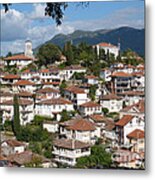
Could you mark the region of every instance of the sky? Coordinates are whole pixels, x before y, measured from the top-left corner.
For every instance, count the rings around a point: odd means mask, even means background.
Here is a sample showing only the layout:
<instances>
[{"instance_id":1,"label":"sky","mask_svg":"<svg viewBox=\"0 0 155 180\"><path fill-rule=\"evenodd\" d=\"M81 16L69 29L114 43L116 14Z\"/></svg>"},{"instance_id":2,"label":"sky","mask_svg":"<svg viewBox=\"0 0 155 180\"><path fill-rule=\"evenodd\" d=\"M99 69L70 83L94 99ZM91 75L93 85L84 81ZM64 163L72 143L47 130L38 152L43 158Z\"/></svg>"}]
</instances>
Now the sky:
<instances>
[{"instance_id":1,"label":"sky","mask_svg":"<svg viewBox=\"0 0 155 180\"><path fill-rule=\"evenodd\" d=\"M1 27L1 44L0 55L4 56L10 51L13 53L23 52L25 40L30 39L33 44L33 48L41 44L50 39L55 35L59 33L69 34L73 32L78 29L81 30L88 30L93 31L99 29L110 29L117 28L123 26L128 26L140 29L144 28L144 1L140 0L129 0L131 1L97 2L90 2L88 7L83 7L79 6L74 2L69 4L68 8L65 11L62 25L57 27L55 22L49 17L44 16L45 3L34 3L24 4L20 3L12 4L8 12L5 14L4 9L1 5L0 11Z\"/></svg>"}]
</instances>

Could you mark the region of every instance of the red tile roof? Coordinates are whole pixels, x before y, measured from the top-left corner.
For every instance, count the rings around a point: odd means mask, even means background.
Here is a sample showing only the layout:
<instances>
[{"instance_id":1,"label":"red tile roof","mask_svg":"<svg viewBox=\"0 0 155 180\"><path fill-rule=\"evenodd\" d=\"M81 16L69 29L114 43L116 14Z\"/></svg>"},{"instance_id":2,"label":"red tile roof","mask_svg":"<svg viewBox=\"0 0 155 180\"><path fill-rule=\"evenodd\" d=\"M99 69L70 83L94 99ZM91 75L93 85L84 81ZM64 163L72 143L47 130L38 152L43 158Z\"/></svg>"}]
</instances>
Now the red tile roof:
<instances>
[{"instance_id":1,"label":"red tile roof","mask_svg":"<svg viewBox=\"0 0 155 180\"><path fill-rule=\"evenodd\" d=\"M18 75L12 74L8 74L4 76L3 79L20 79L20 76Z\"/></svg>"},{"instance_id":2,"label":"red tile roof","mask_svg":"<svg viewBox=\"0 0 155 180\"><path fill-rule=\"evenodd\" d=\"M131 139L133 138L134 139L144 139L145 135L144 131L139 129L135 129L135 130L128 134L127 137Z\"/></svg>"},{"instance_id":3,"label":"red tile roof","mask_svg":"<svg viewBox=\"0 0 155 180\"><path fill-rule=\"evenodd\" d=\"M19 106L20 105L32 105L33 103L33 101L25 99L18 99ZM14 101L12 100L6 100L8 101L4 101L0 103L0 104L5 105L14 105Z\"/></svg>"},{"instance_id":4,"label":"red tile roof","mask_svg":"<svg viewBox=\"0 0 155 180\"><path fill-rule=\"evenodd\" d=\"M18 86L23 85L32 85L32 86L36 84L31 81L27 80L20 80L16 82L12 85Z\"/></svg>"},{"instance_id":5,"label":"red tile roof","mask_svg":"<svg viewBox=\"0 0 155 180\"><path fill-rule=\"evenodd\" d=\"M18 54L20 55L16 55L9 57L3 59L5 60L34 60L30 57L26 56L22 54Z\"/></svg>"},{"instance_id":6,"label":"red tile roof","mask_svg":"<svg viewBox=\"0 0 155 180\"><path fill-rule=\"evenodd\" d=\"M79 106L83 107L101 107L101 105L95 102L91 101L84 103Z\"/></svg>"},{"instance_id":7,"label":"red tile roof","mask_svg":"<svg viewBox=\"0 0 155 180\"><path fill-rule=\"evenodd\" d=\"M132 108L136 107L135 108L139 110L140 113L144 113L145 109L145 104L144 100L140 100L139 102L130 106L128 106L121 110L121 112L129 112Z\"/></svg>"},{"instance_id":8,"label":"red tile roof","mask_svg":"<svg viewBox=\"0 0 155 180\"><path fill-rule=\"evenodd\" d=\"M85 119L72 119L74 120L67 121L63 123L60 124L66 127L66 129L72 130L83 131L93 131L97 128L95 128L95 124Z\"/></svg>"},{"instance_id":9,"label":"red tile roof","mask_svg":"<svg viewBox=\"0 0 155 180\"><path fill-rule=\"evenodd\" d=\"M98 44L96 44L102 47L118 47L109 43L103 42Z\"/></svg>"},{"instance_id":10,"label":"red tile roof","mask_svg":"<svg viewBox=\"0 0 155 180\"><path fill-rule=\"evenodd\" d=\"M84 78L89 79L97 79L99 78L93 75L88 75Z\"/></svg>"},{"instance_id":11,"label":"red tile roof","mask_svg":"<svg viewBox=\"0 0 155 180\"><path fill-rule=\"evenodd\" d=\"M119 121L114 124L117 126L124 126L133 119L134 116L130 115L124 115Z\"/></svg>"},{"instance_id":12,"label":"red tile roof","mask_svg":"<svg viewBox=\"0 0 155 180\"><path fill-rule=\"evenodd\" d=\"M101 95L100 100L115 100L113 99L117 100L119 100L123 99L115 94L108 94L103 96L102 97Z\"/></svg>"},{"instance_id":13,"label":"red tile roof","mask_svg":"<svg viewBox=\"0 0 155 180\"><path fill-rule=\"evenodd\" d=\"M25 146L25 144L24 143L13 139L8 139L10 140L3 141L2 143L6 142L8 145L12 147Z\"/></svg>"},{"instance_id":14,"label":"red tile roof","mask_svg":"<svg viewBox=\"0 0 155 180\"><path fill-rule=\"evenodd\" d=\"M59 97L61 98L55 98L44 100L40 102L36 103L39 104L43 104L50 105L54 105L65 104L63 105L68 104L72 104L72 102L63 98Z\"/></svg>"},{"instance_id":15,"label":"red tile roof","mask_svg":"<svg viewBox=\"0 0 155 180\"><path fill-rule=\"evenodd\" d=\"M127 91L123 92L119 92L118 95L123 95L134 96L138 95L136 96L144 96L145 95L143 91Z\"/></svg>"},{"instance_id":16,"label":"red tile roof","mask_svg":"<svg viewBox=\"0 0 155 180\"><path fill-rule=\"evenodd\" d=\"M72 149L79 149L86 148L90 147L90 144L82 142L77 140L65 139L58 139L54 141L54 146L61 148Z\"/></svg>"},{"instance_id":17,"label":"red tile roof","mask_svg":"<svg viewBox=\"0 0 155 180\"><path fill-rule=\"evenodd\" d=\"M52 88L51 88L45 87L47 88L40 89L35 93L42 93L40 94L49 93L59 93L60 91L56 89Z\"/></svg>"},{"instance_id":18,"label":"red tile roof","mask_svg":"<svg viewBox=\"0 0 155 180\"><path fill-rule=\"evenodd\" d=\"M122 72L113 72L111 76L114 77L132 77L132 75L128 73Z\"/></svg>"},{"instance_id":19,"label":"red tile roof","mask_svg":"<svg viewBox=\"0 0 155 180\"><path fill-rule=\"evenodd\" d=\"M71 87L68 87L64 90L71 92L75 94L85 94L85 93L84 89L74 86L69 86Z\"/></svg>"},{"instance_id":20,"label":"red tile roof","mask_svg":"<svg viewBox=\"0 0 155 180\"><path fill-rule=\"evenodd\" d=\"M93 121L98 122L107 122L109 119L106 117L102 115L96 114L91 115L89 116Z\"/></svg>"},{"instance_id":21,"label":"red tile roof","mask_svg":"<svg viewBox=\"0 0 155 180\"><path fill-rule=\"evenodd\" d=\"M27 91L20 91L18 94L19 97L32 97L33 95L33 94Z\"/></svg>"}]
</instances>

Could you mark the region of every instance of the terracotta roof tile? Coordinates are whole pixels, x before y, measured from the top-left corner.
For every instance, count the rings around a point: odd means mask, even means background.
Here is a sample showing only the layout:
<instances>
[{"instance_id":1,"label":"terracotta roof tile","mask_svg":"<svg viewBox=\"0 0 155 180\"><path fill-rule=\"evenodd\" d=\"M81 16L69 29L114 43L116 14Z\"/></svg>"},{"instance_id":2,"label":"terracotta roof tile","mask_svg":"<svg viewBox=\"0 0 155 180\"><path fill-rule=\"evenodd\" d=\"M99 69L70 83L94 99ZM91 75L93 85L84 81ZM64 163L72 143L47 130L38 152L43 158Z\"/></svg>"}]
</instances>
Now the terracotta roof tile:
<instances>
[{"instance_id":1,"label":"terracotta roof tile","mask_svg":"<svg viewBox=\"0 0 155 180\"><path fill-rule=\"evenodd\" d=\"M25 146L25 144L24 143L13 139L8 139L10 140L3 141L2 143L6 142L9 146L14 147L21 146Z\"/></svg>"},{"instance_id":2,"label":"terracotta roof tile","mask_svg":"<svg viewBox=\"0 0 155 180\"><path fill-rule=\"evenodd\" d=\"M142 139L146 136L145 135L144 131L139 129L135 129L135 130L128 134L127 137L129 138L138 139Z\"/></svg>"},{"instance_id":3,"label":"terracotta roof tile","mask_svg":"<svg viewBox=\"0 0 155 180\"><path fill-rule=\"evenodd\" d=\"M51 88L45 87L47 88L40 89L35 93L42 93L40 94L49 93L59 93L60 91L56 89L52 88Z\"/></svg>"},{"instance_id":4,"label":"terracotta roof tile","mask_svg":"<svg viewBox=\"0 0 155 180\"><path fill-rule=\"evenodd\" d=\"M4 76L3 79L20 79L20 76L18 75L12 74L8 74Z\"/></svg>"},{"instance_id":5,"label":"terracotta roof tile","mask_svg":"<svg viewBox=\"0 0 155 180\"><path fill-rule=\"evenodd\" d=\"M74 86L69 86L71 87L68 87L64 90L71 92L75 94L85 94L85 93L84 89Z\"/></svg>"},{"instance_id":6,"label":"terracotta roof tile","mask_svg":"<svg viewBox=\"0 0 155 180\"><path fill-rule=\"evenodd\" d=\"M16 55L5 58L4 60L32 60L32 58L24 55L25 54L18 54L20 55Z\"/></svg>"},{"instance_id":7,"label":"terracotta roof tile","mask_svg":"<svg viewBox=\"0 0 155 180\"><path fill-rule=\"evenodd\" d=\"M119 100L123 99L115 94L108 94L103 96L102 97L101 95L100 100L115 100L113 99L117 100Z\"/></svg>"},{"instance_id":8,"label":"terracotta roof tile","mask_svg":"<svg viewBox=\"0 0 155 180\"><path fill-rule=\"evenodd\" d=\"M127 73L123 72L113 72L111 76L114 77L132 77L132 74Z\"/></svg>"},{"instance_id":9,"label":"terracotta roof tile","mask_svg":"<svg viewBox=\"0 0 155 180\"><path fill-rule=\"evenodd\" d=\"M25 99L18 99L19 105L32 105L33 103L33 101ZM7 100L9 101L4 101L0 103L0 104L5 105L14 105L14 101L12 100Z\"/></svg>"},{"instance_id":10,"label":"terracotta roof tile","mask_svg":"<svg viewBox=\"0 0 155 180\"><path fill-rule=\"evenodd\" d=\"M15 85L17 86L20 85L18 86L23 85L34 85L36 84L31 81L27 80L20 80L16 82L12 85Z\"/></svg>"},{"instance_id":11,"label":"terracotta roof tile","mask_svg":"<svg viewBox=\"0 0 155 180\"><path fill-rule=\"evenodd\" d=\"M114 124L117 126L124 126L133 119L134 116L130 115L124 115L119 121Z\"/></svg>"},{"instance_id":12,"label":"terracotta roof tile","mask_svg":"<svg viewBox=\"0 0 155 180\"><path fill-rule=\"evenodd\" d=\"M40 102L36 103L39 104L55 105L64 104L64 105L67 104L72 104L72 102L66 99L59 97L61 98L54 98L46 100L44 100Z\"/></svg>"},{"instance_id":13,"label":"terracotta roof tile","mask_svg":"<svg viewBox=\"0 0 155 180\"><path fill-rule=\"evenodd\" d=\"M74 149L79 149L86 148L90 147L90 144L78 141L79 140L64 139L59 139L54 141L54 146L61 147L59 148Z\"/></svg>"},{"instance_id":14,"label":"terracotta roof tile","mask_svg":"<svg viewBox=\"0 0 155 180\"><path fill-rule=\"evenodd\" d=\"M85 131L93 131L97 128L95 128L95 124L85 119L76 119L68 121L67 121L63 123L60 124L66 127L66 128L70 130Z\"/></svg>"},{"instance_id":15,"label":"terracotta roof tile","mask_svg":"<svg viewBox=\"0 0 155 180\"><path fill-rule=\"evenodd\" d=\"M101 105L95 102L91 101L84 103L79 106L83 107L101 107Z\"/></svg>"},{"instance_id":16,"label":"terracotta roof tile","mask_svg":"<svg viewBox=\"0 0 155 180\"><path fill-rule=\"evenodd\" d=\"M109 43L103 42L98 44L96 44L102 47L118 47Z\"/></svg>"}]
</instances>

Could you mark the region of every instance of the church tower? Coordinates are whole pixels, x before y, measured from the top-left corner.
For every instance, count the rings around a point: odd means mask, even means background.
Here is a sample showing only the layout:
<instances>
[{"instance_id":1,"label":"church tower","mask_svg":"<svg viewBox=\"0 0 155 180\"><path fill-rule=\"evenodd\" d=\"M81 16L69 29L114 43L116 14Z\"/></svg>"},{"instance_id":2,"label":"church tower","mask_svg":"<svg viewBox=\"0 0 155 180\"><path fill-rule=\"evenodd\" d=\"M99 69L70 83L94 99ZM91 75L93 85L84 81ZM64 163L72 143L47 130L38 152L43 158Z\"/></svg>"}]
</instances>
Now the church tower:
<instances>
[{"instance_id":1,"label":"church tower","mask_svg":"<svg viewBox=\"0 0 155 180\"><path fill-rule=\"evenodd\" d=\"M25 56L27 56L33 58L34 58L33 53L32 46L32 42L30 40L26 40L28 41L25 41Z\"/></svg>"}]
</instances>

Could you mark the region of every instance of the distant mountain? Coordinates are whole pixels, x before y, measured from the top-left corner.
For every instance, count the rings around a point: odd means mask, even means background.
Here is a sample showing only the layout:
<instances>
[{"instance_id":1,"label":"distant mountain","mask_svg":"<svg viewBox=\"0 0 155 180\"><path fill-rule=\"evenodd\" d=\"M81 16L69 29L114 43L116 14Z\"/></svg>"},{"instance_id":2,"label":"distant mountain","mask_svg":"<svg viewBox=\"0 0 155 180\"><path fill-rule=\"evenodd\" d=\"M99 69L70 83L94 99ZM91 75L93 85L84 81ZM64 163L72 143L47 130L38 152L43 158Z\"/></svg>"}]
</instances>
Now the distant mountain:
<instances>
[{"instance_id":1,"label":"distant mountain","mask_svg":"<svg viewBox=\"0 0 155 180\"><path fill-rule=\"evenodd\" d=\"M46 42L44 43L49 43L49 42L57 45L61 47L63 47L66 42L68 41L72 41L73 44L76 45L80 43L81 42L85 42L91 45L93 45L102 42L107 42L115 45L119 44L118 43L119 40L121 44L121 51L123 51L129 48L138 53L141 55L144 55L145 51L145 30L143 29L137 29L129 27L119 27L121 28L113 29L104 29L93 31L88 31L76 30L76 31L72 33L67 35L63 34L59 34L53 37L53 38ZM36 50L40 47L39 45Z\"/></svg>"}]
</instances>

